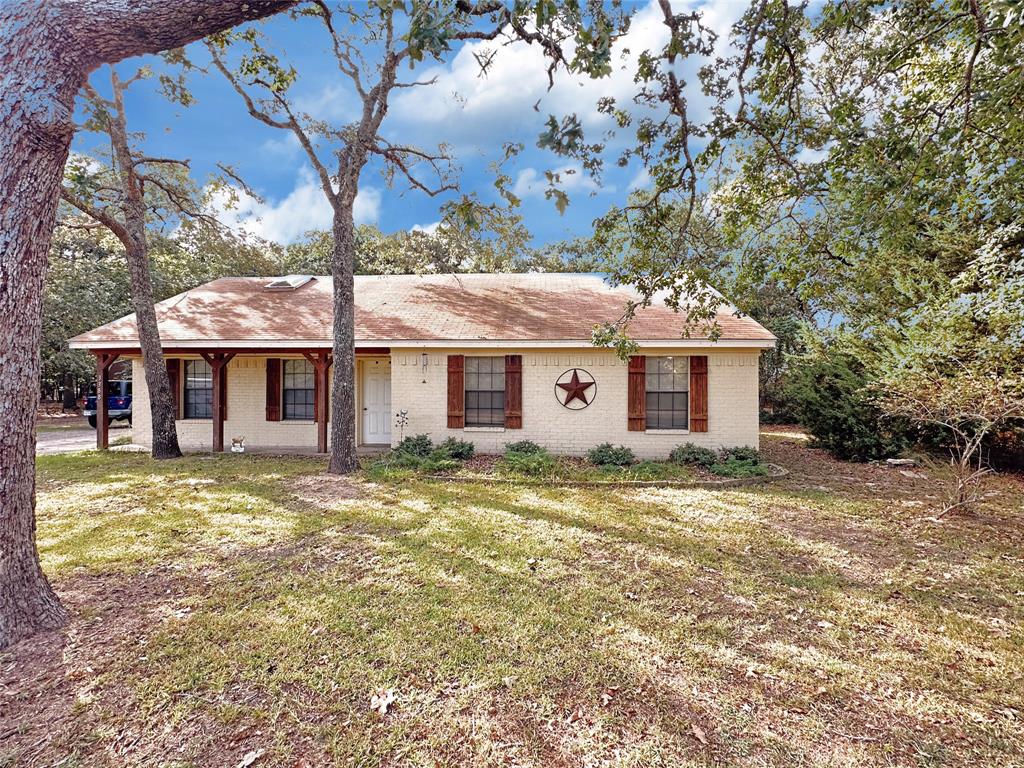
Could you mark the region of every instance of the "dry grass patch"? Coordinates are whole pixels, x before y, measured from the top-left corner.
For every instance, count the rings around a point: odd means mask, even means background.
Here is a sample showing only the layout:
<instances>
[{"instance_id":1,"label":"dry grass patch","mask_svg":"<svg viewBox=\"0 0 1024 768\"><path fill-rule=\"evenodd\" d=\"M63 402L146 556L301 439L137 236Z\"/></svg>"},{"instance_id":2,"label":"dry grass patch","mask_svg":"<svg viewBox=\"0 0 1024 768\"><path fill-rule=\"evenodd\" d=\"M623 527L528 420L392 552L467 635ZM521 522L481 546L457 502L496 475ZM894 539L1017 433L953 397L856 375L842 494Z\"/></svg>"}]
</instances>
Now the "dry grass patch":
<instances>
[{"instance_id":1,"label":"dry grass patch","mask_svg":"<svg viewBox=\"0 0 1024 768\"><path fill-rule=\"evenodd\" d=\"M70 628L0 655L0 765L232 766L253 749L261 753L255 767L309 765L653 766L720 765L834 766L1011 765L1024 760L1024 665L1021 600L1024 591L1020 482L1002 478L979 516L928 523L928 482L878 473L892 470L834 463L797 441L773 437L764 449L794 474L777 484L748 489L584 489L350 481L324 485L321 460L230 456L159 463L134 455L51 457L40 461L40 542L45 565L76 618ZM372 695L391 691L395 698L383 714L371 710Z\"/></svg>"}]
</instances>

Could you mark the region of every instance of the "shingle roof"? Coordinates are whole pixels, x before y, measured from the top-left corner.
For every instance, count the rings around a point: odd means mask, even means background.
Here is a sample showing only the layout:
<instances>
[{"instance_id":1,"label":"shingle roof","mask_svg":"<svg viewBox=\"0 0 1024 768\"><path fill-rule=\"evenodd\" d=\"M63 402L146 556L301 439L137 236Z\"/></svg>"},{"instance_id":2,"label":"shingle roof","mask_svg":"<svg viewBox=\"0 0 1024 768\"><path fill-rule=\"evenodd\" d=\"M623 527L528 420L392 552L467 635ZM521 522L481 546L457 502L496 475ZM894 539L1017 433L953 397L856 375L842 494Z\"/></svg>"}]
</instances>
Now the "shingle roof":
<instances>
[{"instance_id":1,"label":"shingle roof","mask_svg":"<svg viewBox=\"0 0 1024 768\"><path fill-rule=\"evenodd\" d=\"M618 320L633 293L627 288L612 288L597 274L540 274L499 274L363 276L355 277L355 334L357 345L394 345L402 341L422 343L499 341L504 342L589 342L594 324ZM264 289L271 278L229 278L217 279L155 305L163 346L194 346L201 343L226 346L329 346L332 336L332 285L330 277L319 277L295 290L273 291ZM655 305L640 310L628 328L631 336L640 341L682 341L686 319L667 307ZM71 339L75 348L116 345L138 346L134 313ZM724 303L717 317L722 342L750 341L767 347L775 337L753 319L739 316ZM691 329L690 343L703 338L699 329Z\"/></svg>"}]
</instances>

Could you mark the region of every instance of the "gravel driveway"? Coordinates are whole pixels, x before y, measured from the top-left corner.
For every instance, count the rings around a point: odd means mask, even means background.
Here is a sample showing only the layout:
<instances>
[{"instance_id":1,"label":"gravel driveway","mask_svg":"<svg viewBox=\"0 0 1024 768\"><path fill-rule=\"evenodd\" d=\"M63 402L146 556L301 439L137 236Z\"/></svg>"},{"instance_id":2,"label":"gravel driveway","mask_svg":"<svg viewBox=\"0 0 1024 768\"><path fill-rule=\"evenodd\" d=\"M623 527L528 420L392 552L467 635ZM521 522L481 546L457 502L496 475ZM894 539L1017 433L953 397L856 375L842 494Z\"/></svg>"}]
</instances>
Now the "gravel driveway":
<instances>
[{"instance_id":1,"label":"gravel driveway","mask_svg":"<svg viewBox=\"0 0 1024 768\"><path fill-rule=\"evenodd\" d=\"M49 428L44 428L37 431L36 448L36 455L46 455L66 453L94 449L96 445L96 431L88 427L64 427L59 429ZM130 436L131 432L127 425L122 427L116 422L110 426L109 439L111 443L122 435Z\"/></svg>"}]
</instances>

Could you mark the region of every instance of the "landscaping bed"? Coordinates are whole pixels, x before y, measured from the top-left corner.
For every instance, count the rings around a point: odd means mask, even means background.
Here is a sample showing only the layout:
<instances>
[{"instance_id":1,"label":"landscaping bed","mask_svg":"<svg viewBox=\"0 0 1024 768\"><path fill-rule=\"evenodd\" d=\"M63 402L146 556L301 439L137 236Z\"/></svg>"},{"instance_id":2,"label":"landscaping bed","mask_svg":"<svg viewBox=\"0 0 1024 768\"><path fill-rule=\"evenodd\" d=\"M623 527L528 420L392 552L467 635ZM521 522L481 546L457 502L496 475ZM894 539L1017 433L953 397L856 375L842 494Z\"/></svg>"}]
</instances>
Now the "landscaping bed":
<instances>
[{"instance_id":1,"label":"landscaping bed","mask_svg":"<svg viewBox=\"0 0 1024 768\"><path fill-rule=\"evenodd\" d=\"M702 487L726 486L768 481L786 474L782 467L762 461L756 449L736 448L716 452L690 444L683 444L673 450L667 460L638 460L629 448L605 443L590 450L586 457L555 456L531 441L509 442L503 455L476 454L471 443L450 438L436 447L425 434L407 438L393 451L376 458L367 465L367 472L374 478L396 480L416 476L449 481L481 482L556 483L563 485L687 486Z\"/></svg>"}]
</instances>

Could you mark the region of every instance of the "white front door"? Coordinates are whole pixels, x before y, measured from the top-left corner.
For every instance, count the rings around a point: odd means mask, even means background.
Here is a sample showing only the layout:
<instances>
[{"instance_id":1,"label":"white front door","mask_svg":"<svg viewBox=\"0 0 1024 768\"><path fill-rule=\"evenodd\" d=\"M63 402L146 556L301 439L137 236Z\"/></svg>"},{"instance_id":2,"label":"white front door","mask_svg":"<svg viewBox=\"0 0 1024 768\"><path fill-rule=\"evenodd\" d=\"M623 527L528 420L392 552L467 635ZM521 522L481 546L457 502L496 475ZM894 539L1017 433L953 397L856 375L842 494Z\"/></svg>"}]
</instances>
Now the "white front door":
<instances>
[{"instance_id":1,"label":"white front door","mask_svg":"<svg viewBox=\"0 0 1024 768\"><path fill-rule=\"evenodd\" d=\"M363 444L390 444L391 440L390 420L391 398L391 383L390 370L377 370L375 366L367 366L364 370L363 380L362 439Z\"/></svg>"}]
</instances>

